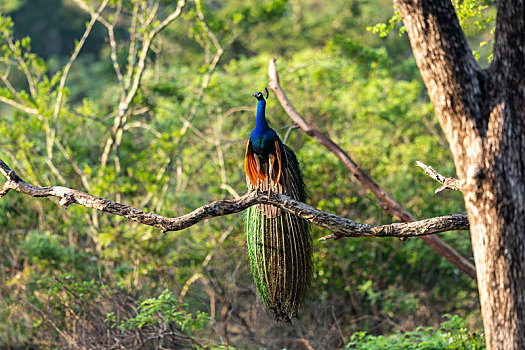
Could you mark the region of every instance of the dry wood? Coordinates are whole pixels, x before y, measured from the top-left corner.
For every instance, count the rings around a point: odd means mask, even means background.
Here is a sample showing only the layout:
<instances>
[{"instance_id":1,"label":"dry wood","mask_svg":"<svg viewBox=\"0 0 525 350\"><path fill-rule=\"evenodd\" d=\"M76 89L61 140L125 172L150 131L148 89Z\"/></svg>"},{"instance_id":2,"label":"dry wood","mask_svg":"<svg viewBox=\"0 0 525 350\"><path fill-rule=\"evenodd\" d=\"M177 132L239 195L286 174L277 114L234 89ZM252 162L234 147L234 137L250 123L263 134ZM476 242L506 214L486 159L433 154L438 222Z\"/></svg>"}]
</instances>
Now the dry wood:
<instances>
[{"instance_id":1,"label":"dry wood","mask_svg":"<svg viewBox=\"0 0 525 350\"><path fill-rule=\"evenodd\" d=\"M32 185L26 182L12 169L0 159L0 171L6 176L7 180L0 191L0 198L6 195L11 189L35 197L60 197L60 205L66 207L72 204L77 204L90 208L127 218L142 224L152 226L160 229L164 232L182 230L210 218L232 214L242 211L251 206L259 204L269 204L279 207L311 222L316 225L334 232L330 235L322 238L321 240L336 239L347 237L409 237L429 235L450 230L468 230L469 226L466 214L455 214L408 223L395 223L387 225L376 226L357 223L349 219L318 210L304 203L296 201L286 196L276 193L250 192L236 199L216 201L198 208L187 214L179 217L171 218L144 211L122 204L114 202L77 190L60 186L51 186L41 187Z\"/></svg>"},{"instance_id":2,"label":"dry wood","mask_svg":"<svg viewBox=\"0 0 525 350\"><path fill-rule=\"evenodd\" d=\"M415 217L406 210L400 203L395 200L391 194L381 187L362 170L357 165L345 151L340 148L337 144L326 135L306 122L306 121L293 107L280 85L275 61L272 57L269 62L269 87L275 94L284 110L301 129L320 143L337 156L344 166L355 176L357 180L372 192L383 203L383 209L401 221L406 222L412 222L416 221ZM437 236L422 236L420 238L471 278L476 280L476 271L473 265Z\"/></svg>"},{"instance_id":3,"label":"dry wood","mask_svg":"<svg viewBox=\"0 0 525 350\"><path fill-rule=\"evenodd\" d=\"M447 177L442 175L438 172L431 166L429 166L419 161L416 161L416 165L424 170L425 174L429 176L443 185L435 190L436 194L440 192L445 189L448 189L457 191L461 191L461 182L457 179L451 177Z\"/></svg>"}]
</instances>

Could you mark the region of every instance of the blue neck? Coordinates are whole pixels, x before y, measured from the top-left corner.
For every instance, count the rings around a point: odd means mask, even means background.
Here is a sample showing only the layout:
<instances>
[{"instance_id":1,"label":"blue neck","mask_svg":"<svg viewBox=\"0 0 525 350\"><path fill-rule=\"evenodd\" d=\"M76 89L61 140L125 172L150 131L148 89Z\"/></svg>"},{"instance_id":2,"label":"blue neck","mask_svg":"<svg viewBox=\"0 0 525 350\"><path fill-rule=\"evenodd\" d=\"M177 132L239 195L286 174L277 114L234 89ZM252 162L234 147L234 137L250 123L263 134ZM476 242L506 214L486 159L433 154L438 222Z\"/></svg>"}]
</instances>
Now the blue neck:
<instances>
[{"instance_id":1,"label":"blue neck","mask_svg":"<svg viewBox=\"0 0 525 350\"><path fill-rule=\"evenodd\" d=\"M263 131L268 129L270 128L266 120L265 115L265 111L266 101L264 100L259 100L257 105L256 124L255 130L259 131Z\"/></svg>"}]
</instances>

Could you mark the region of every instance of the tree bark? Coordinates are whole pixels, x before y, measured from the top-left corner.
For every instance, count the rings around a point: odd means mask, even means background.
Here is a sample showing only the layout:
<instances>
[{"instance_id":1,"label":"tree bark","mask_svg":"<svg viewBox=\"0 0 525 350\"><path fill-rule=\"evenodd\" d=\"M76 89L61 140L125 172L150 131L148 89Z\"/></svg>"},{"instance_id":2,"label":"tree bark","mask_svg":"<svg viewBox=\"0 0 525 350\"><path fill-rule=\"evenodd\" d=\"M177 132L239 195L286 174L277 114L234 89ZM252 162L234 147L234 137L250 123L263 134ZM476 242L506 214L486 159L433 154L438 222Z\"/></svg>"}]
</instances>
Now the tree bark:
<instances>
[{"instance_id":1,"label":"tree bark","mask_svg":"<svg viewBox=\"0 0 525 350\"><path fill-rule=\"evenodd\" d=\"M189 213L179 217L171 218L148 212L123 204L115 202L74 189L61 186L35 186L26 182L0 158L0 172L6 176L7 180L0 189L0 198L6 195L11 189L33 197L55 197L60 198L59 204L66 208L70 205L76 204L126 218L142 224L158 228L165 232L183 230L205 220L215 217L237 213L257 204L270 204L285 210L314 224L332 231L330 235L320 238L320 241L350 237L396 237L400 238L419 237L452 230L469 230L469 223L465 214L454 214L406 223L395 223L376 226L363 224L316 209L308 205L276 192L270 192L250 191L241 197L230 200L219 200L202 206Z\"/></svg>"},{"instance_id":2,"label":"tree bark","mask_svg":"<svg viewBox=\"0 0 525 350\"><path fill-rule=\"evenodd\" d=\"M450 1L411 0L398 0L397 4L407 30L416 61L444 132L450 144L471 226L471 233L485 333L488 349L525 349L525 84L523 72L525 65L525 12L523 0L499 0L494 50L494 59L488 70L482 70L475 61Z\"/></svg>"}]
</instances>

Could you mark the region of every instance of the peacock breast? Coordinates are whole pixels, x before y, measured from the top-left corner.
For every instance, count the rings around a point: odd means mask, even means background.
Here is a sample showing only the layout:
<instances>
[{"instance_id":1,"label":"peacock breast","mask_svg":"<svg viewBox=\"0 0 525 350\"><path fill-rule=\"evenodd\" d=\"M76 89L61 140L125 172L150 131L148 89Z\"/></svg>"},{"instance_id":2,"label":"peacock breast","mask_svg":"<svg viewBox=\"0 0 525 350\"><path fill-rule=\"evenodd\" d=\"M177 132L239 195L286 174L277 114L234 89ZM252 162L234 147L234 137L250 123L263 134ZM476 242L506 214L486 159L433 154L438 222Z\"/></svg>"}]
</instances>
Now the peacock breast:
<instances>
[{"instance_id":1,"label":"peacock breast","mask_svg":"<svg viewBox=\"0 0 525 350\"><path fill-rule=\"evenodd\" d=\"M258 132L255 128L251 133L250 140L252 145L252 149L256 154L266 156L271 153L274 154L275 152L275 141L279 139L275 131L271 129L262 132Z\"/></svg>"}]
</instances>

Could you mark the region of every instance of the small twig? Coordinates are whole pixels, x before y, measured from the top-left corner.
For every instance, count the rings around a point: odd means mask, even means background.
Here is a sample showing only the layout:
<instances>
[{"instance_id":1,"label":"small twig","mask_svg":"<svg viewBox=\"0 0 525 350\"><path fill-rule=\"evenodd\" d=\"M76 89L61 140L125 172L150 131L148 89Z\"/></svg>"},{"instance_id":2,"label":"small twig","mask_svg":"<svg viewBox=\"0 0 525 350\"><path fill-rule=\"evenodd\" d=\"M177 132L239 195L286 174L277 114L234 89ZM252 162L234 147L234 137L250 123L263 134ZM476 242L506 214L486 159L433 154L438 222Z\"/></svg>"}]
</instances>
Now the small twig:
<instances>
[{"instance_id":1,"label":"small twig","mask_svg":"<svg viewBox=\"0 0 525 350\"><path fill-rule=\"evenodd\" d=\"M451 177L447 177L442 175L435 170L432 166L429 166L419 161L416 161L416 165L424 170L425 174L429 176L443 185L435 190L435 195L445 189L448 189L458 191L462 191L461 181L457 179Z\"/></svg>"},{"instance_id":2,"label":"small twig","mask_svg":"<svg viewBox=\"0 0 525 350\"><path fill-rule=\"evenodd\" d=\"M66 184L67 184L67 181L62 175L58 169L50 158L46 156L45 159L46 164L48 165L51 171L61 183Z\"/></svg>"},{"instance_id":3,"label":"small twig","mask_svg":"<svg viewBox=\"0 0 525 350\"><path fill-rule=\"evenodd\" d=\"M19 100L23 101L23 99L21 99L19 94L9 80L10 70L11 70L11 66L7 65L5 72L1 76L0 78L11 93L14 96Z\"/></svg>"},{"instance_id":4,"label":"small twig","mask_svg":"<svg viewBox=\"0 0 525 350\"><path fill-rule=\"evenodd\" d=\"M283 140L283 143L286 144L290 135L292 130L298 128L297 124L293 123L295 124L290 125L287 129L285 136Z\"/></svg>"},{"instance_id":5,"label":"small twig","mask_svg":"<svg viewBox=\"0 0 525 350\"><path fill-rule=\"evenodd\" d=\"M160 3L161 2L157 2L155 3L154 3L150 12L146 20L142 23L142 27L145 28L147 28L152 22L154 20L158 10ZM142 9L145 10L145 9L146 8Z\"/></svg>"},{"instance_id":6,"label":"small twig","mask_svg":"<svg viewBox=\"0 0 525 350\"><path fill-rule=\"evenodd\" d=\"M149 35L152 39L155 36L174 20L178 18L180 15L182 10L185 5L185 0L179 0L177 4L177 5L176 9L159 24L151 31Z\"/></svg>"},{"instance_id":7,"label":"small twig","mask_svg":"<svg viewBox=\"0 0 525 350\"><path fill-rule=\"evenodd\" d=\"M8 37L7 40L8 45L19 65L19 67L21 67L23 72L26 77L30 91L31 96L34 97L36 96L36 90L35 85L34 78L31 73L27 64L23 59L21 55L16 54L17 50L17 48L13 41L11 37Z\"/></svg>"},{"instance_id":8,"label":"small twig","mask_svg":"<svg viewBox=\"0 0 525 350\"><path fill-rule=\"evenodd\" d=\"M314 350L314 348L313 348L308 340L309 339L307 339L303 337L302 337L298 339L299 342L303 344L306 348L308 350Z\"/></svg>"},{"instance_id":9,"label":"small twig","mask_svg":"<svg viewBox=\"0 0 525 350\"><path fill-rule=\"evenodd\" d=\"M143 122L137 121L135 121L131 123L127 123L122 129L125 131L129 129L136 128L141 128L150 131L155 137L160 138L162 137L162 134L156 130L156 129L149 125Z\"/></svg>"},{"instance_id":10,"label":"small twig","mask_svg":"<svg viewBox=\"0 0 525 350\"><path fill-rule=\"evenodd\" d=\"M219 200L203 206L183 216L171 218L147 212L122 204L110 201L75 189L59 186L37 187L26 182L4 162L0 158L0 170L8 180L0 191L0 197L4 196L10 189L35 197L57 197L61 199L59 204L66 207L74 203L90 208L127 218L134 221L161 229L163 232L183 230L200 222L214 217L228 215L242 211L253 205L262 204L270 204L285 210L314 224L332 231L331 235L322 238L321 240L336 239L347 237L409 237L429 235L450 230L465 230L469 228L466 214L455 214L408 223L398 223L376 226L357 223L349 219L318 210L306 204L277 193L250 192L236 199L228 200Z\"/></svg>"},{"instance_id":11,"label":"small twig","mask_svg":"<svg viewBox=\"0 0 525 350\"><path fill-rule=\"evenodd\" d=\"M126 92L129 88L131 83L131 79L135 68L135 64L137 51L138 33L138 22L139 2L136 2L133 7L131 22L131 26L129 30L129 45L127 63L127 73L126 71L124 86L122 98L124 97Z\"/></svg>"},{"instance_id":12,"label":"small twig","mask_svg":"<svg viewBox=\"0 0 525 350\"><path fill-rule=\"evenodd\" d=\"M78 55L98 18L107 5L110 0L104 0L92 17L74 51L64 68L58 89L57 98L53 115L53 126L50 131L47 144L47 155L50 160L54 159L52 149L55 142L56 132L58 119L63 97L63 92L69 72Z\"/></svg>"},{"instance_id":13,"label":"small twig","mask_svg":"<svg viewBox=\"0 0 525 350\"><path fill-rule=\"evenodd\" d=\"M2 96L0 96L0 101L24 112L33 115L38 114L38 110L37 109L25 106L20 103Z\"/></svg>"},{"instance_id":14,"label":"small twig","mask_svg":"<svg viewBox=\"0 0 525 350\"><path fill-rule=\"evenodd\" d=\"M239 197L239 194L229 185L225 183L222 183L220 186L220 188L225 190L229 192L232 196L237 197Z\"/></svg>"},{"instance_id":15,"label":"small twig","mask_svg":"<svg viewBox=\"0 0 525 350\"><path fill-rule=\"evenodd\" d=\"M78 174L85 189L89 191L91 187L87 178L83 171L81 170L79 166L67 151L66 149L58 139L55 139L55 143L63 155L70 164L75 172Z\"/></svg>"},{"instance_id":16,"label":"small twig","mask_svg":"<svg viewBox=\"0 0 525 350\"><path fill-rule=\"evenodd\" d=\"M237 112L244 111L252 111L254 108L250 106L238 106L240 107L235 107L231 108L224 113L223 117L226 118Z\"/></svg>"},{"instance_id":17,"label":"small twig","mask_svg":"<svg viewBox=\"0 0 525 350\"><path fill-rule=\"evenodd\" d=\"M127 120L126 115L129 109L130 105L138 90L145 67L145 62L152 43L156 35L161 31L169 24L180 16L183 8L185 5L185 0L179 0L176 9L159 24L146 35L144 36L136 65L134 64L135 58L135 45L134 36L136 20L135 16L138 9L134 7L134 18L132 22L132 27L131 31L132 35L128 60L128 65L127 80L121 95L120 100L111 134L106 140L103 152L101 156L101 165L103 169L106 166L111 149L113 148L116 152L119 146L117 138Z\"/></svg>"}]
</instances>

